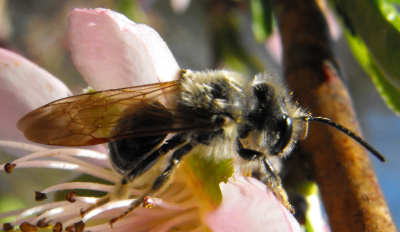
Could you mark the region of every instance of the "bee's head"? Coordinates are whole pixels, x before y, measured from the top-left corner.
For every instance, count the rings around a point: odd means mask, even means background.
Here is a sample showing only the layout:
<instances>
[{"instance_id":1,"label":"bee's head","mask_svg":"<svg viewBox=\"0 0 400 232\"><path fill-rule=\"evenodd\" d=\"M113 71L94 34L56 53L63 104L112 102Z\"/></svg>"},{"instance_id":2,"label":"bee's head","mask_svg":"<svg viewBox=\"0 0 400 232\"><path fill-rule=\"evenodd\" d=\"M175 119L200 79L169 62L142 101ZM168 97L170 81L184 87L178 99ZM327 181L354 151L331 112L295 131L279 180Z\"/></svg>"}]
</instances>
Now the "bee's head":
<instances>
[{"instance_id":1,"label":"bee's head","mask_svg":"<svg viewBox=\"0 0 400 232\"><path fill-rule=\"evenodd\" d=\"M350 130L335 122L328 118L320 117L314 117L305 110L300 107L297 102L291 102L291 95L280 82L270 76L262 75L256 75L253 81L252 90L253 100L250 106L250 110L247 116L247 123L243 130L239 132L240 138L246 138L251 132L255 132L255 139L259 147L266 150L271 155L277 155L282 157L290 153L293 149L298 140L306 139L308 131L308 126L310 122L318 122L335 128L341 131L353 139L369 151L381 161L385 162L385 157L369 144Z\"/></svg>"},{"instance_id":2,"label":"bee's head","mask_svg":"<svg viewBox=\"0 0 400 232\"><path fill-rule=\"evenodd\" d=\"M295 138L293 120L287 108L288 106L287 102L290 97L286 92L281 93L281 90L265 82L260 82L252 86L252 91L255 101L253 108L249 116L249 120L255 130L261 132L265 141L261 141L266 145L268 152L272 155L276 155L289 153L292 149Z\"/></svg>"}]
</instances>

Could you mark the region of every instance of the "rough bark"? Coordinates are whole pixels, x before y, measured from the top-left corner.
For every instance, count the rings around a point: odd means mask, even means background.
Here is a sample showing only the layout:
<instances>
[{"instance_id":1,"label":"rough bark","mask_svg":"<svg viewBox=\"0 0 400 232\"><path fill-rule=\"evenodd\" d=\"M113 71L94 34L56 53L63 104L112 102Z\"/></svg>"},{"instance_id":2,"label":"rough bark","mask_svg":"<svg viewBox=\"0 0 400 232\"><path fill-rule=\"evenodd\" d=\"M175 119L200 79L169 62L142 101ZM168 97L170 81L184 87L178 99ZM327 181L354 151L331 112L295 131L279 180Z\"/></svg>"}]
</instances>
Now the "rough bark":
<instances>
[{"instance_id":1,"label":"rough bark","mask_svg":"<svg viewBox=\"0 0 400 232\"><path fill-rule=\"evenodd\" d=\"M318 184L327 213L332 231L397 231L373 170L368 152L346 135L328 126L311 123L308 138L299 143L300 152L307 158L312 165L315 178ZM339 68L333 54L332 43L324 16L314 0L275 0L274 5L274 11L281 35L284 52L284 73L290 89L294 92L295 99L299 99L300 105L310 111L315 116L321 116L328 117L348 128L354 132L360 134L350 98L342 82Z\"/></svg>"}]
</instances>

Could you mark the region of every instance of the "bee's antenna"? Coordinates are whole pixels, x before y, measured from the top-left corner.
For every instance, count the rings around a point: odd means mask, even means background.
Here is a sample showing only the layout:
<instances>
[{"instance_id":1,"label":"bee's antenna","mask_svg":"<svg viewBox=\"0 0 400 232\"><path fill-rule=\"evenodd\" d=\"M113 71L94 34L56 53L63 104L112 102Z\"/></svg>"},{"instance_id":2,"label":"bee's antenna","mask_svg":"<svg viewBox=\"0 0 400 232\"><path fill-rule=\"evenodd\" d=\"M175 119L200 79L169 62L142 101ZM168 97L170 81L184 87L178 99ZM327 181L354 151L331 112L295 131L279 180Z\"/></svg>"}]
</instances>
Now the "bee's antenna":
<instances>
[{"instance_id":1,"label":"bee's antenna","mask_svg":"<svg viewBox=\"0 0 400 232\"><path fill-rule=\"evenodd\" d=\"M313 117L312 115L300 118L302 120L307 122L312 121L318 122L324 124L331 126L341 131L352 138L370 152L382 162L385 162L385 157L379 152L364 140L353 132L328 118L320 117Z\"/></svg>"}]
</instances>

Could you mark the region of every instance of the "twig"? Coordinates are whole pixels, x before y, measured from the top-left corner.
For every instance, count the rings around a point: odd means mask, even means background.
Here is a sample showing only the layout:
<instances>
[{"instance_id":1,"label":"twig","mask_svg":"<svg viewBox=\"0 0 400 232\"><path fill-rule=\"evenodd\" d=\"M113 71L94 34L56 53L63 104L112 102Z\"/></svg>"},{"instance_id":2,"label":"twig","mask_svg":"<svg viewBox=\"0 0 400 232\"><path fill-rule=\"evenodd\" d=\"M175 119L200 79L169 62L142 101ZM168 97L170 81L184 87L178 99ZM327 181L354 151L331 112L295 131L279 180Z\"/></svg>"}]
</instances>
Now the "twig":
<instances>
[{"instance_id":1,"label":"twig","mask_svg":"<svg viewBox=\"0 0 400 232\"><path fill-rule=\"evenodd\" d=\"M328 117L357 133L360 134L350 98L342 82L340 72L332 51L332 43L324 16L314 0L274 0L274 12L278 22L284 50L284 73L289 86L302 106L306 108L316 116ZM300 151L309 161L312 165L316 180L319 186L328 216L332 231L396 231L395 227L370 162L368 153L354 141L336 130L323 125L311 125L308 138L299 144Z\"/></svg>"}]
</instances>

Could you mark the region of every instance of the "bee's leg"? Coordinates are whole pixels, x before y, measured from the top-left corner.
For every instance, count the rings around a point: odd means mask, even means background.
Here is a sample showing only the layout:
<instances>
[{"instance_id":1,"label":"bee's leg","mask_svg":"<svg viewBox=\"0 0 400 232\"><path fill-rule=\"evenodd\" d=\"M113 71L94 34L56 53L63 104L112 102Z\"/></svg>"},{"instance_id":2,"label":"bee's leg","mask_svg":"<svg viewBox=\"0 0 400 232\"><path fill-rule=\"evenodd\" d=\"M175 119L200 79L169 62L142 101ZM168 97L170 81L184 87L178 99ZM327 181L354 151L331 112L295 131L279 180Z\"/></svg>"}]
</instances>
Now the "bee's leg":
<instances>
[{"instance_id":1,"label":"bee's leg","mask_svg":"<svg viewBox=\"0 0 400 232\"><path fill-rule=\"evenodd\" d=\"M130 208L122 214L119 216L110 220L110 225L111 225L120 219L121 219L127 215L142 204L147 196L151 196L157 192L164 184L168 182L168 181L171 176L174 169L178 164L183 156L187 154L192 150L195 145L194 141L191 142L187 141L186 143L182 144L182 146L173 152L169 161L169 164L161 174L157 177L149 191L139 197L133 201Z\"/></svg>"},{"instance_id":2,"label":"bee's leg","mask_svg":"<svg viewBox=\"0 0 400 232\"><path fill-rule=\"evenodd\" d=\"M252 161L253 161L260 158L263 154L263 153L253 150L249 149L245 149L240 141L241 140L237 140L238 148L237 146L237 151L240 157L245 160Z\"/></svg>"},{"instance_id":3,"label":"bee's leg","mask_svg":"<svg viewBox=\"0 0 400 232\"><path fill-rule=\"evenodd\" d=\"M260 171L266 175L260 180L265 183L268 187L274 194L279 201L292 213L294 213L294 210L290 203L289 203L287 194L285 190L283 189L280 177L276 172L273 166L263 153L249 149L245 149L238 139L238 146L237 150L240 157L246 160L253 161L259 159L266 171Z\"/></svg>"},{"instance_id":4,"label":"bee's leg","mask_svg":"<svg viewBox=\"0 0 400 232\"><path fill-rule=\"evenodd\" d=\"M81 217L83 217L91 211L114 200L120 200L127 199L129 196L130 192L130 188L129 181L124 176L119 184L118 182L114 187L113 190L106 195L97 200L95 204L92 205L85 209L81 209L80 213Z\"/></svg>"},{"instance_id":5,"label":"bee's leg","mask_svg":"<svg viewBox=\"0 0 400 232\"><path fill-rule=\"evenodd\" d=\"M149 155L139 164L127 173L126 176L129 180L131 180L141 175L150 169L159 159L172 150L186 143L187 143L187 136L185 133L175 134L172 138L169 139L162 145L159 148Z\"/></svg>"},{"instance_id":6,"label":"bee's leg","mask_svg":"<svg viewBox=\"0 0 400 232\"><path fill-rule=\"evenodd\" d=\"M82 211L80 213L82 217L94 209L107 203L113 200L119 200L128 199L129 197L131 186L130 184L133 179L143 174L155 164L160 158L173 149L187 142L186 135L184 134L177 134L168 140L162 145L143 160L133 169L123 177L121 182L114 187L113 191L101 198L93 205Z\"/></svg>"},{"instance_id":7,"label":"bee's leg","mask_svg":"<svg viewBox=\"0 0 400 232\"><path fill-rule=\"evenodd\" d=\"M271 190L280 202L293 214L294 214L294 210L293 206L289 203L287 194L283 187L282 186L281 179L276 172L273 166L268 159L264 156L262 156L261 158L260 156L260 161L265 168L266 174L266 178L265 182L266 184Z\"/></svg>"}]
</instances>

